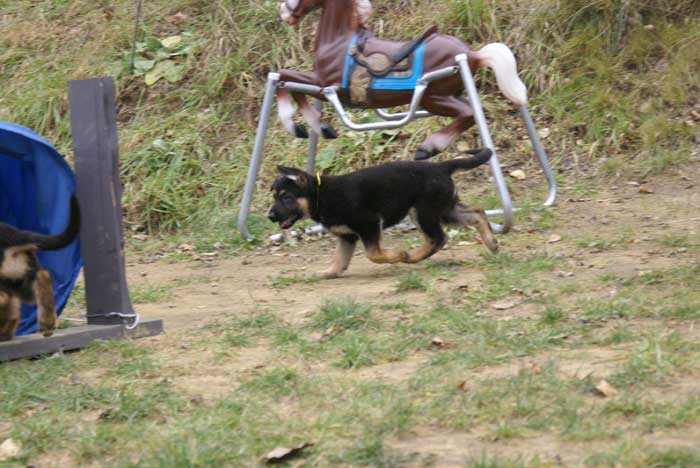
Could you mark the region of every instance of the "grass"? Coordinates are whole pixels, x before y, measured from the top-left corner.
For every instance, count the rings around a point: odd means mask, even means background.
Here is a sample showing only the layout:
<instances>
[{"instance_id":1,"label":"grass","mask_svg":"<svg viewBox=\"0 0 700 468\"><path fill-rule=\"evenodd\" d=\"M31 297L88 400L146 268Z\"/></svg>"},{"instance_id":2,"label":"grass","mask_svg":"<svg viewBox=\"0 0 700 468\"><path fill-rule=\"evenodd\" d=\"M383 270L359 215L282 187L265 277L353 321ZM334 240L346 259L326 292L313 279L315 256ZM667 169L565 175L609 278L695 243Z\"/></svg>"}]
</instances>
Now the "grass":
<instances>
[{"instance_id":1,"label":"grass","mask_svg":"<svg viewBox=\"0 0 700 468\"><path fill-rule=\"evenodd\" d=\"M305 284L312 284L318 282L321 278L317 275L303 275L295 274L290 276L286 275L278 275L270 278L270 285L274 288L279 289L283 289L293 285L302 283Z\"/></svg>"},{"instance_id":2,"label":"grass","mask_svg":"<svg viewBox=\"0 0 700 468\"><path fill-rule=\"evenodd\" d=\"M370 305L357 302L353 299L349 298L338 298L326 300L321 306L319 311L311 322L313 327L322 330L326 330L330 328L335 328L343 330L355 330L365 328L373 323Z\"/></svg>"},{"instance_id":3,"label":"grass","mask_svg":"<svg viewBox=\"0 0 700 468\"><path fill-rule=\"evenodd\" d=\"M583 297L583 291L562 293L547 282L560 260L540 253L514 254L477 257L468 268L481 268L485 282L455 299L437 294L438 304L394 302L391 295L374 304L347 297L328 297L300 323L286 321L284 311L258 307L191 330L176 331L157 342L97 342L85 351L56 358L17 362L0 367L3 384L0 409L10 423L0 429L23 446L16 462L27 464L51 453L63 453L76 463L128 466L251 464L274 447L315 443L301 455L307 463L325 467L339 464L383 466L410 462L425 463L442 454L412 453L396 449L395 442L432 429L459 435L478 430L472 455L462 453L467 466L547 466L543 457L535 455L539 438L556 439L561 445L584 443L595 447L580 460L592 466L610 462L625 465L694 466L694 451L668 446L663 452L646 443L645 434L663 431L678 434L696 429L700 423L700 400L676 387L694 373L700 358L698 343L673 330L673 322L693 323L697 316L679 313L671 318L657 312L658 306L666 306L665 288L694 294L695 265L682 265L629 278L615 275L590 280L591 285L617 284L619 294L614 301ZM499 321L484 311L492 299L511 292L513 287L548 290L551 296L535 304L536 318L518 317ZM591 361L576 350L593 347L614 350L618 357L610 367L571 372ZM428 263L424 274L440 275L465 268L465 262ZM489 446L524 440L532 441L528 452L498 453ZM231 379L222 396L207 396L209 374ZM619 393L606 399L594 395L593 387L604 377ZM129 454L117 459L113 440L130 441ZM446 344L440 348L429 344L438 335ZM200 386L182 386L191 379L201 380ZM198 365L181 366L179 358ZM651 327L637 320L654 320ZM260 360L246 361L251 353ZM610 328L604 334L598 323Z\"/></svg>"},{"instance_id":4,"label":"grass","mask_svg":"<svg viewBox=\"0 0 700 468\"><path fill-rule=\"evenodd\" d=\"M556 463L543 447L555 441L566 464L637 467L693 467L700 464L696 443L700 422L700 402L695 394L700 353L695 330L700 319L696 233L671 231L641 245L675 255L669 261L639 274L612 269L592 278L582 272L563 284L553 273L592 251L625 251L637 232L629 228L614 236L588 230L568 236L582 252L560 258L533 241L528 230L566 229L562 211L530 211L516 214L524 230L504 239L502 253L426 262L412 270L397 269L385 293L318 297L301 315L253 293L254 307L229 304L225 313L152 340L97 342L80 352L0 365L0 443L10 437L22 447L19 455L0 466L254 466L273 447L313 443L300 457L308 466L422 466L453 454L457 465L485 467L545 467ZM2 18L0 119L16 121L37 130L71 158L65 80L104 73L116 76L126 229L149 235L146 241L127 240L130 255L161 252L164 244L188 242L196 253L217 251L230 256L256 245L235 235L236 209L248 164L265 73L271 68L309 69L311 20L292 30L282 25L271 2L217 0L207 3L186 0L145 2L141 39L165 38L183 32L194 47L176 61L185 71L178 83L159 82L150 87L124 67L133 17L133 2L1 1ZM686 125L698 90L697 4L688 0L658 1L630 2L476 2L415 0L405 9L377 0L373 26L388 37L411 37L428 22L467 40L473 48L498 39L514 46L538 128L549 127L548 146L557 169L571 165L558 179L568 197L591 197L608 178L650 178L686 164L698 142L696 128ZM417 144L442 123L430 118L401 130L343 134L319 147L318 167L333 174L386 161L409 158ZM531 148L512 136L518 125L486 73L478 79L497 145L514 167L531 158ZM272 123L266 145L267 162L303 166L306 147ZM133 303L174 302L176 288L208 281L206 274L161 285L131 284ZM250 225L259 241L271 229L264 215L274 163L263 166ZM288 271L268 278L263 287L280 299L293 299L299 284L313 290L317 279ZM619 392L605 399L592 391L603 378ZM521 302L512 309L496 312L492 303L513 296ZM534 204L535 197L513 181L513 197ZM495 206L493 195L465 193L464 198ZM71 306L84 309L84 291L76 289ZM464 271L471 275L468 289L456 288ZM189 252L170 255L171 262L191 258ZM466 230L454 240L472 240Z\"/></svg>"},{"instance_id":5,"label":"grass","mask_svg":"<svg viewBox=\"0 0 700 468\"><path fill-rule=\"evenodd\" d=\"M172 289L168 286L142 285L138 285L130 287L130 295L131 299L134 304L165 302L172 300L174 296L173 297Z\"/></svg>"},{"instance_id":6,"label":"grass","mask_svg":"<svg viewBox=\"0 0 700 468\"><path fill-rule=\"evenodd\" d=\"M422 276L416 272L410 272L401 275L398 280L396 287L396 292L404 292L408 291L417 290L425 291L427 288L426 282Z\"/></svg>"},{"instance_id":7,"label":"grass","mask_svg":"<svg viewBox=\"0 0 700 468\"><path fill-rule=\"evenodd\" d=\"M66 80L87 76L112 75L117 81L126 225L156 236L186 238L203 248L222 241L231 251L251 245L234 233L237 203L246 174L266 70L284 67L307 70L313 63L308 45L313 19L294 29L283 25L273 4L245 1L218 0L203 6L194 0L154 1L143 8L139 58L157 54L159 40L178 35L187 50L172 58L182 75L174 84L163 79L148 87L141 73L131 74L127 67L134 11L129 1L83 9L80 0L57 2L20 0L3 7L5 36L0 43L1 79L8 87L0 100L0 119L18 122L38 131L71 159ZM699 30L696 22L682 20L697 16L697 5L689 0L644 2L645 7L633 15L614 2L541 2L531 8L505 1L463 3L445 0L436 6L426 0L417 0L409 10L381 4L371 22L388 37L408 37L429 23L467 40L474 47L497 40L513 45L539 121L552 130L547 142L557 147L557 153L575 155L579 171L600 168L605 176L639 168L650 176L684 163L697 139L695 128L686 124L698 81L698 59L693 47ZM321 146L318 161L320 170L336 173L393 159L407 159L420 140L439 125L434 121L423 121L403 131L347 132ZM280 164L303 165L306 142L293 139L272 124L267 149ZM261 189L249 224L258 241L271 227L261 214L269 199ZM505 104L491 92L495 88L490 79L479 80L488 112L505 112ZM495 135L508 135L514 126L506 111L502 118L491 119ZM529 157L529 147L511 144L509 160ZM261 186L269 184L275 165L262 165ZM543 227L552 223L547 215L537 218ZM71 17L70 26L55 19ZM263 48L257 38L268 38Z\"/></svg>"}]
</instances>

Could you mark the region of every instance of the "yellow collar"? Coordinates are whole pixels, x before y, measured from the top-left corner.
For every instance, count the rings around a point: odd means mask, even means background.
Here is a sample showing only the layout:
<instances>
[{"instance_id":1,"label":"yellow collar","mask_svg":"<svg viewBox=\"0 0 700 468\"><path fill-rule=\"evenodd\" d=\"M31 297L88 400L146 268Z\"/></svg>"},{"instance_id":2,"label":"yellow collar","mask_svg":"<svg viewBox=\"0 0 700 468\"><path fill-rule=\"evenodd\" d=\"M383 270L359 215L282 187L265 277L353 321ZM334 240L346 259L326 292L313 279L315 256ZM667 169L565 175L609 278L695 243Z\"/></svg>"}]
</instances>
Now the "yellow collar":
<instances>
[{"instance_id":1,"label":"yellow collar","mask_svg":"<svg viewBox=\"0 0 700 468\"><path fill-rule=\"evenodd\" d=\"M319 172L316 173L317 183L320 188L321 184L321 177Z\"/></svg>"}]
</instances>

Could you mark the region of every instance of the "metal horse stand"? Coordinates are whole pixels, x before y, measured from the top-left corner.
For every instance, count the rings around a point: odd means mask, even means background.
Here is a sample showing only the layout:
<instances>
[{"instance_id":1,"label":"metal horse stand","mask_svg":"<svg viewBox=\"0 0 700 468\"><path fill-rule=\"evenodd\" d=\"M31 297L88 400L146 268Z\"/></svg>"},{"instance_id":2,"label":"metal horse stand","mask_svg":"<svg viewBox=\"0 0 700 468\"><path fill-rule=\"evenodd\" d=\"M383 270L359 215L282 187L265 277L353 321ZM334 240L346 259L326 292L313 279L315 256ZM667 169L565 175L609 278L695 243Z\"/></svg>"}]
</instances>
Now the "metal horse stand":
<instances>
[{"instance_id":1,"label":"metal horse stand","mask_svg":"<svg viewBox=\"0 0 700 468\"><path fill-rule=\"evenodd\" d=\"M337 94L337 86L321 87L292 82L281 82L279 74L272 72L268 74L266 88L251 159L238 218L238 229L245 238L252 238L246 226L257 176L262 160L262 154L274 92L277 87L283 87L295 92L314 95L322 94L331 104L344 125L352 130L361 131L400 128L417 118L429 117L433 115L424 110L419 110L421 99L430 82L455 74L460 73L472 108L482 144L494 152L489 162L502 208L486 210L488 216L503 215L503 224L491 223L495 231L505 233L513 227L513 211L519 209L513 207L509 193L476 88L465 54L455 56L456 65L424 74L417 82L408 111L393 114L379 109L375 111L382 121L366 123L355 123L348 116ZM520 115L524 123L535 153L548 183L548 195L542 207L553 206L556 196L556 181L547 157L527 108L524 104L519 109ZM313 172L317 146L318 136L312 131L307 162L307 172Z\"/></svg>"}]
</instances>

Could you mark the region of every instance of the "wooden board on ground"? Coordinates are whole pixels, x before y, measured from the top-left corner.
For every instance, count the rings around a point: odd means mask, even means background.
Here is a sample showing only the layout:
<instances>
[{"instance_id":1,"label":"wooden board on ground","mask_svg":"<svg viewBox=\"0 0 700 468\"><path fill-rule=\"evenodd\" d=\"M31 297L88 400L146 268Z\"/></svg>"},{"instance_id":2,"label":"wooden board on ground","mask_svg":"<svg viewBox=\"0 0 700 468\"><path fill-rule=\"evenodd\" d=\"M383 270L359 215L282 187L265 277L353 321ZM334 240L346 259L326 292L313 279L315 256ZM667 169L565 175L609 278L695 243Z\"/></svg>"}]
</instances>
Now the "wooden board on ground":
<instances>
[{"instance_id":1,"label":"wooden board on ground","mask_svg":"<svg viewBox=\"0 0 700 468\"><path fill-rule=\"evenodd\" d=\"M56 330L52 337L45 337L38 333L25 336L15 337L12 341L0 342L0 362L37 356L79 349L84 347L95 340L107 340L127 338L141 338L162 333L163 329L163 322L159 319L142 320L134 330L128 330L122 325L88 325Z\"/></svg>"}]
</instances>

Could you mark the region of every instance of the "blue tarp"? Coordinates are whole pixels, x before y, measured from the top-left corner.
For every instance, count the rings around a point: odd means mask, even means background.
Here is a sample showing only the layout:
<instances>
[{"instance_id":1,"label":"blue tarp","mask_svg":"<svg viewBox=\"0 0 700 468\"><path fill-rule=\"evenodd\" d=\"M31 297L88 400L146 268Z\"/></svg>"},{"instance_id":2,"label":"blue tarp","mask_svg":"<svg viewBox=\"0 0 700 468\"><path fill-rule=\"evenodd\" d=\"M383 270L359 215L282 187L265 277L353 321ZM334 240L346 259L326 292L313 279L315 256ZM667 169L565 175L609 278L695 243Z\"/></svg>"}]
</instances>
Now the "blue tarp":
<instances>
[{"instance_id":1,"label":"blue tarp","mask_svg":"<svg viewBox=\"0 0 700 468\"><path fill-rule=\"evenodd\" d=\"M46 234L55 234L63 231L68 221L70 208L69 204L70 196L75 192L75 178L71 169L60 154L45 140L27 128L14 124L0 121L0 222L11 224L21 229ZM62 310L74 285L82 263L79 244L78 240L61 250L38 252L39 262L51 273L57 312ZM38 328L35 306L22 305L22 318L15 334L22 335L36 332Z\"/></svg>"}]
</instances>

